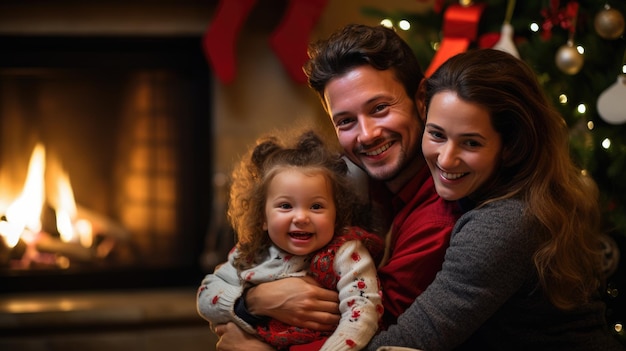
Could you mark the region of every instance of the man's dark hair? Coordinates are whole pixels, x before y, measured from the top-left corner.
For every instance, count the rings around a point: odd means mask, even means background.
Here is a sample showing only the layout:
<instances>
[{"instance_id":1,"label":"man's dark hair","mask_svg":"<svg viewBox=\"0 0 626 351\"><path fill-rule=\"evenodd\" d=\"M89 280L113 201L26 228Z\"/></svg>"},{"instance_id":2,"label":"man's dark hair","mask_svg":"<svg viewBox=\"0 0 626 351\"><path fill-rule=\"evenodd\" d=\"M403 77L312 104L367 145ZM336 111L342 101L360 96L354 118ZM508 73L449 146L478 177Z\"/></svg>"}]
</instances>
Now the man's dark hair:
<instances>
[{"instance_id":1,"label":"man's dark hair","mask_svg":"<svg viewBox=\"0 0 626 351\"><path fill-rule=\"evenodd\" d=\"M385 70L390 69L394 70L397 79L402 83L408 96L413 98L424 75L413 51L403 39L392 29L382 26L371 26L356 24L350 24L331 35L328 39L315 42L310 45L308 52L310 59L304 66L304 70L308 78L309 85L316 91L324 103L323 95L325 87L329 80L343 74L353 68L363 65L370 65L379 70Z\"/></svg>"}]
</instances>

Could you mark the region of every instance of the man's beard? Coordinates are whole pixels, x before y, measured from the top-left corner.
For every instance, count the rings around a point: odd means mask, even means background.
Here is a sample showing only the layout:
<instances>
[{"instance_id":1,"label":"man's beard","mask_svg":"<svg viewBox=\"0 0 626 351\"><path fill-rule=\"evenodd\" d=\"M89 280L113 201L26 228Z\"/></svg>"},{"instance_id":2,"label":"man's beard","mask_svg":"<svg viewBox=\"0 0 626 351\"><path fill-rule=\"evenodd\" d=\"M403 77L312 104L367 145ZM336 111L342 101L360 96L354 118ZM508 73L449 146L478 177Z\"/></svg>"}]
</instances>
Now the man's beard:
<instances>
[{"instance_id":1,"label":"man's beard","mask_svg":"<svg viewBox=\"0 0 626 351\"><path fill-rule=\"evenodd\" d=\"M403 151L396 161L392 164L388 164L383 167L372 167L371 171L368 166L364 165L364 170L372 179L383 182L387 182L392 181L401 174L402 170L406 167L406 155Z\"/></svg>"}]
</instances>

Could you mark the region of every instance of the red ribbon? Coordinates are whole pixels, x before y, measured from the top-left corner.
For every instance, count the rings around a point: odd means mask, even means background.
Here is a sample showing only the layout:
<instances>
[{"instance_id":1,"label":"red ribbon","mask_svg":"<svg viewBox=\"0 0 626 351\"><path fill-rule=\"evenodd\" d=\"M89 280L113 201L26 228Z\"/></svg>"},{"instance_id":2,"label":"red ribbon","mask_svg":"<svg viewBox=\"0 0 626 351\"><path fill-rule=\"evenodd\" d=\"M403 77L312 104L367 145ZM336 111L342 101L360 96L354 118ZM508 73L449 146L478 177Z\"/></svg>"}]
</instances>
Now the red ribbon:
<instances>
[{"instance_id":1,"label":"red ribbon","mask_svg":"<svg viewBox=\"0 0 626 351\"><path fill-rule=\"evenodd\" d=\"M576 18L578 13L579 3L576 1L569 2L564 8L560 8L560 0L550 0L550 9L542 9L541 13L544 18L544 22L542 25L543 30L541 35L544 40L550 40L552 33L552 29L557 26L569 31L570 33L574 33L576 28L575 29Z\"/></svg>"},{"instance_id":2,"label":"red ribbon","mask_svg":"<svg viewBox=\"0 0 626 351\"><path fill-rule=\"evenodd\" d=\"M443 35L444 37L439 48L425 73L427 78L444 62L449 58L459 53L466 51L472 41L475 41L477 36L479 20L485 7L484 3L471 5L466 7L459 5L450 5L444 14Z\"/></svg>"}]
</instances>

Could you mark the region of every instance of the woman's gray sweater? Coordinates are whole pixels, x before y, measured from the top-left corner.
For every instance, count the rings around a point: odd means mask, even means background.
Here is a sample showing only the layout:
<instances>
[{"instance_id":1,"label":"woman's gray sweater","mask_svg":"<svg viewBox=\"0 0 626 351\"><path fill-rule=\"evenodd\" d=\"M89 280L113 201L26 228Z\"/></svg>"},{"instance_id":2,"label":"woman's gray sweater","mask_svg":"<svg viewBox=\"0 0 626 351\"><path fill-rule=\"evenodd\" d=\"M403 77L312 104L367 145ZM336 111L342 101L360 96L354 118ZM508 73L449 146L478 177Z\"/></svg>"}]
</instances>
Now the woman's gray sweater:
<instances>
[{"instance_id":1,"label":"woman's gray sweater","mask_svg":"<svg viewBox=\"0 0 626 351\"><path fill-rule=\"evenodd\" d=\"M433 282L398 319L398 323L375 337L368 346L367 350L375 350L381 346L403 346L430 351L459 349L504 350L625 350L607 330L604 305L600 299L574 310L566 312L556 309L545 298L537 284L532 257L540 242L540 238L524 215L524 204L518 200L502 200L467 212L458 221L453 231L442 269Z\"/></svg>"}]
</instances>

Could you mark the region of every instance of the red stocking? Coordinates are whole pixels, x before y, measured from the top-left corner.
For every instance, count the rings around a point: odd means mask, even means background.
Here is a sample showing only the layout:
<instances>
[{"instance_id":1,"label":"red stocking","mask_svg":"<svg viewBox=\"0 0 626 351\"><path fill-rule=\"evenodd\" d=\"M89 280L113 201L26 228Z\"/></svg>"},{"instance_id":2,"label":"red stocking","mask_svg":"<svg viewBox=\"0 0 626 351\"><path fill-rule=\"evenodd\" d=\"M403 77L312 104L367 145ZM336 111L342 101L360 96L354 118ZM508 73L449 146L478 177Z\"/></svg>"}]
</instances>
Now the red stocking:
<instances>
[{"instance_id":1,"label":"red stocking","mask_svg":"<svg viewBox=\"0 0 626 351\"><path fill-rule=\"evenodd\" d=\"M215 17L212 21L203 38L203 45L204 51L216 74L223 83L228 84L234 80L236 73L236 61L235 57L236 49L236 38L247 16L257 0L220 0Z\"/></svg>"},{"instance_id":2,"label":"red stocking","mask_svg":"<svg viewBox=\"0 0 626 351\"><path fill-rule=\"evenodd\" d=\"M311 32L314 26L321 15L328 0L290 0L285 14L281 22L272 34L270 40L270 45L291 77L298 83L306 83L307 78L301 68L308 59L307 52Z\"/></svg>"}]
</instances>

